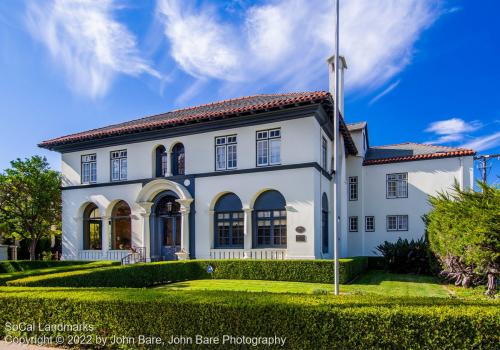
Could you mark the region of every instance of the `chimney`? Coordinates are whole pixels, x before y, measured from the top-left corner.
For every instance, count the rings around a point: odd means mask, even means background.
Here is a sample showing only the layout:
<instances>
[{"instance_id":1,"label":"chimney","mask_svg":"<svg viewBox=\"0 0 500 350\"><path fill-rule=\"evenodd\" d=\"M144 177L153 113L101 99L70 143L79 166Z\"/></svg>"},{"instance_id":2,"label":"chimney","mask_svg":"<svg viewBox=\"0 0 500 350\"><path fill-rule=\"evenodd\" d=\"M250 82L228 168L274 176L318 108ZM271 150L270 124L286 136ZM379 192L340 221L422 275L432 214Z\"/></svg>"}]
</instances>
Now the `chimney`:
<instances>
[{"instance_id":1,"label":"chimney","mask_svg":"<svg viewBox=\"0 0 500 350\"><path fill-rule=\"evenodd\" d=\"M347 67L345 58L343 56L339 56L339 63L340 67L339 72L339 99L338 104L340 113L344 118L344 71ZM329 91L332 95L335 99L335 56L331 56L331 57L327 59L329 76Z\"/></svg>"}]
</instances>

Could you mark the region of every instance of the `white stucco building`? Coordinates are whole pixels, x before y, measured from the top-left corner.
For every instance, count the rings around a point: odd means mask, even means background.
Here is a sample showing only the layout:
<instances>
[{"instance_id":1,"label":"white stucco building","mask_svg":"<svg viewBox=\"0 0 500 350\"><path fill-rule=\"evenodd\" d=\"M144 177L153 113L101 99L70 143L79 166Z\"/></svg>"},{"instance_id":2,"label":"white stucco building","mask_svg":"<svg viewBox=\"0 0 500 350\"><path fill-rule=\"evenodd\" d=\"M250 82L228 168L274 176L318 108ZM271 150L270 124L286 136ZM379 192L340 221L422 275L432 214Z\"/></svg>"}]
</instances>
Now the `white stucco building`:
<instances>
[{"instance_id":1,"label":"white stucco building","mask_svg":"<svg viewBox=\"0 0 500 350\"><path fill-rule=\"evenodd\" d=\"M62 157L63 191L63 259L122 259L135 249L148 261L188 258L265 258L308 259L333 258L333 223L337 220L341 256L373 255L375 247L385 240L393 241L399 238L421 238L425 232L421 216L428 211L427 196L450 188L455 180L464 188L472 185L473 150L408 143L376 147L370 147L366 123L345 124L343 116L343 104L339 103L341 118L334 121L332 94L325 92L305 92L244 97L170 112L41 142L40 147L60 152ZM328 60L329 68L332 73L332 60Z\"/></svg>"}]
</instances>

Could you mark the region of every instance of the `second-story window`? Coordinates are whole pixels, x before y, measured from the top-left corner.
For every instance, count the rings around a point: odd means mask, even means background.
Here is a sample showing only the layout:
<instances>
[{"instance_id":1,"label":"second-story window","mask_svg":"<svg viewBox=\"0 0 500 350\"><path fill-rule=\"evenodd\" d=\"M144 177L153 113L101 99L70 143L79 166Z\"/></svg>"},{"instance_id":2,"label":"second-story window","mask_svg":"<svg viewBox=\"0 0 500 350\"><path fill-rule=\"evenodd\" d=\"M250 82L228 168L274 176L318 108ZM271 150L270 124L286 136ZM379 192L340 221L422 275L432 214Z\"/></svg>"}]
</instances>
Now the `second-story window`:
<instances>
[{"instance_id":1,"label":"second-story window","mask_svg":"<svg viewBox=\"0 0 500 350\"><path fill-rule=\"evenodd\" d=\"M229 136L218 137L215 139L216 155L216 161L215 159L216 166L216 170L237 169L237 135L231 135Z\"/></svg>"},{"instance_id":2,"label":"second-story window","mask_svg":"<svg viewBox=\"0 0 500 350\"><path fill-rule=\"evenodd\" d=\"M354 176L355 177L349 177L349 199L350 201L354 201L358 200L358 177Z\"/></svg>"},{"instance_id":3,"label":"second-story window","mask_svg":"<svg viewBox=\"0 0 500 350\"><path fill-rule=\"evenodd\" d=\"M281 129L276 129L257 131L257 142L256 146L257 148L256 152L257 156L257 166L276 165L281 164Z\"/></svg>"},{"instance_id":4,"label":"second-story window","mask_svg":"<svg viewBox=\"0 0 500 350\"><path fill-rule=\"evenodd\" d=\"M127 150L121 150L117 151L111 151L111 181L122 181L127 179Z\"/></svg>"},{"instance_id":5,"label":"second-story window","mask_svg":"<svg viewBox=\"0 0 500 350\"><path fill-rule=\"evenodd\" d=\"M322 137L322 165L323 169L327 171L328 170L327 167L327 142L326 138Z\"/></svg>"},{"instance_id":6,"label":"second-story window","mask_svg":"<svg viewBox=\"0 0 500 350\"><path fill-rule=\"evenodd\" d=\"M87 155L82 155L81 158L81 183L83 184L96 183L97 172L96 163L96 154L89 154Z\"/></svg>"},{"instance_id":7,"label":"second-story window","mask_svg":"<svg viewBox=\"0 0 500 350\"><path fill-rule=\"evenodd\" d=\"M386 184L387 198L408 198L408 173L397 173L395 174L387 174Z\"/></svg>"}]
</instances>

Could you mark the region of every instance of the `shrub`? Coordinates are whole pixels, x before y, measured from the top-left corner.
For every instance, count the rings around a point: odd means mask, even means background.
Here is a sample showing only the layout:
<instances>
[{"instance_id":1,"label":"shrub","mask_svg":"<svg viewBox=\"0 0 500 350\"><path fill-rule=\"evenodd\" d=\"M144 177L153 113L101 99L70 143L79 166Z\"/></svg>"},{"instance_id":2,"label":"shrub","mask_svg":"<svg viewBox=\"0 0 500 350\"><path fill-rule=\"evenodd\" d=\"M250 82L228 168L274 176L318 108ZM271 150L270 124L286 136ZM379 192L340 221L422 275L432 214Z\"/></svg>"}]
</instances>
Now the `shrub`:
<instances>
[{"instance_id":1,"label":"shrub","mask_svg":"<svg viewBox=\"0 0 500 350\"><path fill-rule=\"evenodd\" d=\"M399 238L395 243L386 241L376 248L383 256L385 269L391 272L398 273L430 274L429 255L428 245L424 238L414 241L413 239L410 241Z\"/></svg>"},{"instance_id":2,"label":"shrub","mask_svg":"<svg viewBox=\"0 0 500 350\"><path fill-rule=\"evenodd\" d=\"M10 273L14 272L45 268L64 266L77 265L88 264L92 261L75 261L69 260L59 261L55 260L51 261L45 261L37 260L33 261L27 260L10 260L6 261L0 261L0 273Z\"/></svg>"},{"instance_id":3,"label":"shrub","mask_svg":"<svg viewBox=\"0 0 500 350\"><path fill-rule=\"evenodd\" d=\"M74 271L41 276L30 277L7 282L8 285L17 286L52 286L81 287L123 287L140 288L180 281L215 278L220 279L250 279L307 282L332 283L334 278L334 268L332 260L194 260L189 261L163 262L91 269L82 271ZM345 283L351 280L366 269L367 265L366 256L340 260L340 282ZM208 273L207 269L209 265L213 267L213 273Z\"/></svg>"},{"instance_id":4,"label":"shrub","mask_svg":"<svg viewBox=\"0 0 500 350\"><path fill-rule=\"evenodd\" d=\"M106 337L125 336L137 339L141 335L161 337L166 342L174 335L182 335L195 338L197 334L221 338L225 334L252 337L286 337L284 349L491 349L499 345L500 310L494 302L463 302L448 299L416 298L391 298L360 296L294 295L264 293L212 292L196 292L192 291L170 292L155 290L105 289L75 290L47 289L42 295L38 290L0 287L0 324L39 323L43 325L58 324L72 325L85 324L95 327L93 331L64 331L37 329L28 336L50 336L65 335L67 341L69 335L86 335ZM239 348L231 344L199 345L186 345L174 348ZM5 326L0 328L0 337L17 334ZM130 348L150 348L136 344Z\"/></svg>"},{"instance_id":5,"label":"shrub","mask_svg":"<svg viewBox=\"0 0 500 350\"><path fill-rule=\"evenodd\" d=\"M5 285L7 281L15 280L32 276L46 275L56 273L88 269L93 269L99 267L106 267L115 266L120 264L120 262L110 261L97 261L95 262L88 262L84 264L77 264L73 265L69 264L64 264L61 266L50 267L37 269L27 269L23 271L7 273L0 274L0 286Z\"/></svg>"},{"instance_id":6,"label":"shrub","mask_svg":"<svg viewBox=\"0 0 500 350\"><path fill-rule=\"evenodd\" d=\"M432 251L438 256L444 269L443 274L459 285L466 287L475 284L482 283L487 279L487 295L493 296L496 291L496 280L500 275L500 188L492 187L479 183L482 192L468 191L462 191L456 183L451 193L442 193L429 199L433 209L426 217L427 231Z\"/></svg>"}]
</instances>

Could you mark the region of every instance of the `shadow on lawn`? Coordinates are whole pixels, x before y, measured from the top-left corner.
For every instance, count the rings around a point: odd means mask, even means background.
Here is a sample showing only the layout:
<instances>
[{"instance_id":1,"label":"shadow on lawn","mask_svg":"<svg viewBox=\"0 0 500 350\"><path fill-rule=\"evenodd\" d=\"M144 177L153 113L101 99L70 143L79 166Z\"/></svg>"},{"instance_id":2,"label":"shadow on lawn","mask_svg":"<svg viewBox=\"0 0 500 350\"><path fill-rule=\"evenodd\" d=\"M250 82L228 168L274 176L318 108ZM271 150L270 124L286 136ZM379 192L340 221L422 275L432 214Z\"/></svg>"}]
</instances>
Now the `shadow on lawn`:
<instances>
[{"instance_id":1,"label":"shadow on lawn","mask_svg":"<svg viewBox=\"0 0 500 350\"><path fill-rule=\"evenodd\" d=\"M351 285L379 285L385 282L395 282L418 283L431 283L435 284L440 282L436 277L424 275L406 274L396 274L383 271L373 270L375 271L369 271L362 275L358 277L349 283Z\"/></svg>"}]
</instances>

